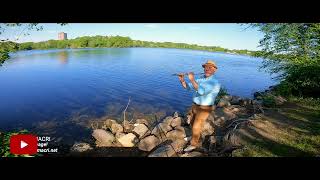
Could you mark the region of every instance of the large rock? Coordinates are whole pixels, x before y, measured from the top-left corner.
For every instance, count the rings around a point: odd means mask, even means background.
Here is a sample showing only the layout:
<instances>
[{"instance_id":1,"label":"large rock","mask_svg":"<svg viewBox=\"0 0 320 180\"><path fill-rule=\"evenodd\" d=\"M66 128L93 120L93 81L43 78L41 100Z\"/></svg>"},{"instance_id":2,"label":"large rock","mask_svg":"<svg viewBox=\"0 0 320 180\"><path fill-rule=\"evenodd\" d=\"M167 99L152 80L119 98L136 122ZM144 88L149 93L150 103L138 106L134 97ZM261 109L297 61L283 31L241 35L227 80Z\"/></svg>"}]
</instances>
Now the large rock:
<instances>
[{"instance_id":1,"label":"large rock","mask_svg":"<svg viewBox=\"0 0 320 180\"><path fill-rule=\"evenodd\" d=\"M228 101L224 99L220 99L220 100L217 105L217 107L226 107L231 106L231 103Z\"/></svg>"},{"instance_id":2,"label":"large rock","mask_svg":"<svg viewBox=\"0 0 320 180\"><path fill-rule=\"evenodd\" d=\"M203 155L201 152L193 151L189 153L185 153L180 156L181 157L202 157Z\"/></svg>"},{"instance_id":3,"label":"large rock","mask_svg":"<svg viewBox=\"0 0 320 180\"><path fill-rule=\"evenodd\" d=\"M158 148L149 155L147 156L150 157L167 157L178 156L178 153L182 151L185 146L187 142L183 140L177 140L169 144L163 145Z\"/></svg>"},{"instance_id":4,"label":"large rock","mask_svg":"<svg viewBox=\"0 0 320 180\"><path fill-rule=\"evenodd\" d=\"M123 131L127 133L133 132L131 131L133 130L135 126L132 124L128 122L130 121L124 121L123 124Z\"/></svg>"},{"instance_id":5,"label":"large rock","mask_svg":"<svg viewBox=\"0 0 320 180\"><path fill-rule=\"evenodd\" d=\"M217 138L214 136L210 136L209 141L209 151L214 151L217 145Z\"/></svg>"},{"instance_id":6,"label":"large rock","mask_svg":"<svg viewBox=\"0 0 320 180\"><path fill-rule=\"evenodd\" d=\"M120 124L116 123L114 123L112 124L110 129L113 134L114 134L118 133L123 132L123 128Z\"/></svg>"},{"instance_id":7,"label":"large rock","mask_svg":"<svg viewBox=\"0 0 320 180\"><path fill-rule=\"evenodd\" d=\"M152 134L153 134L160 138L159 136L161 135L161 136L166 134L168 131L172 130L172 126L171 128L170 124L166 123L160 123L156 126L155 126L151 133Z\"/></svg>"},{"instance_id":8,"label":"large rock","mask_svg":"<svg viewBox=\"0 0 320 180\"><path fill-rule=\"evenodd\" d=\"M251 99L247 98L243 99L242 98L239 102L240 106L247 106L253 104Z\"/></svg>"},{"instance_id":9,"label":"large rock","mask_svg":"<svg viewBox=\"0 0 320 180\"><path fill-rule=\"evenodd\" d=\"M147 137L146 137L139 142L138 147L140 150L145 151L150 151L158 145L160 144L160 142L159 138L155 137L157 136L152 135Z\"/></svg>"},{"instance_id":10,"label":"large rock","mask_svg":"<svg viewBox=\"0 0 320 180\"><path fill-rule=\"evenodd\" d=\"M178 117L174 118L171 122L171 126L174 128L182 125L182 118L181 117Z\"/></svg>"},{"instance_id":11,"label":"large rock","mask_svg":"<svg viewBox=\"0 0 320 180\"><path fill-rule=\"evenodd\" d=\"M138 135L140 139L150 134L151 133L147 126L144 124L138 124L133 130L133 132L137 134Z\"/></svg>"},{"instance_id":12,"label":"large rock","mask_svg":"<svg viewBox=\"0 0 320 180\"><path fill-rule=\"evenodd\" d=\"M123 136L126 135L125 133L121 132L117 132L115 136L115 137L117 140Z\"/></svg>"},{"instance_id":13,"label":"large rock","mask_svg":"<svg viewBox=\"0 0 320 180\"><path fill-rule=\"evenodd\" d=\"M97 129L93 131L92 135L96 140L96 146L99 147L108 147L112 146L112 142L116 139L115 138L113 134L102 129Z\"/></svg>"},{"instance_id":14,"label":"large rock","mask_svg":"<svg viewBox=\"0 0 320 180\"><path fill-rule=\"evenodd\" d=\"M127 134L123 136L118 139L119 143L124 147L134 147L137 142L138 142L138 138L132 133L128 133L130 134Z\"/></svg>"},{"instance_id":15,"label":"large rock","mask_svg":"<svg viewBox=\"0 0 320 180\"><path fill-rule=\"evenodd\" d=\"M232 111L227 108L217 108L214 113L212 113L213 118L214 116L214 121L213 123L218 126L220 127L224 125L226 122L227 121L234 119L237 117Z\"/></svg>"},{"instance_id":16,"label":"large rock","mask_svg":"<svg viewBox=\"0 0 320 180\"><path fill-rule=\"evenodd\" d=\"M232 96L232 100L229 102L233 105L239 105L241 98L242 97L236 96Z\"/></svg>"},{"instance_id":17,"label":"large rock","mask_svg":"<svg viewBox=\"0 0 320 180\"><path fill-rule=\"evenodd\" d=\"M213 123L212 125L210 121L205 121L203 127L201 134L202 139L205 139L206 136L210 136L210 135L214 134L215 130Z\"/></svg>"},{"instance_id":18,"label":"large rock","mask_svg":"<svg viewBox=\"0 0 320 180\"><path fill-rule=\"evenodd\" d=\"M148 127L149 126L149 122L145 119L137 119L135 122L135 124L143 124L147 126Z\"/></svg>"},{"instance_id":19,"label":"large rock","mask_svg":"<svg viewBox=\"0 0 320 180\"><path fill-rule=\"evenodd\" d=\"M174 118L172 116L168 116L164 119L163 120L161 123L163 124L167 124L170 125L172 121Z\"/></svg>"},{"instance_id":20,"label":"large rock","mask_svg":"<svg viewBox=\"0 0 320 180\"><path fill-rule=\"evenodd\" d=\"M167 132L166 137L171 140L174 141L178 139L182 139L186 137L185 131L183 127L177 127L176 129L171 131Z\"/></svg>"},{"instance_id":21,"label":"large rock","mask_svg":"<svg viewBox=\"0 0 320 180\"><path fill-rule=\"evenodd\" d=\"M102 129L110 129L112 125L113 124L118 122L116 120L108 119L104 121L102 127Z\"/></svg>"},{"instance_id":22,"label":"large rock","mask_svg":"<svg viewBox=\"0 0 320 180\"><path fill-rule=\"evenodd\" d=\"M233 97L229 95L225 95L220 98L223 99L227 101L231 101Z\"/></svg>"},{"instance_id":23,"label":"large rock","mask_svg":"<svg viewBox=\"0 0 320 180\"><path fill-rule=\"evenodd\" d=\"M86 151L94 149L87 143L77 143L75 144L71 147L71 152L84 152Z\"/></svg>"}]
</instances>

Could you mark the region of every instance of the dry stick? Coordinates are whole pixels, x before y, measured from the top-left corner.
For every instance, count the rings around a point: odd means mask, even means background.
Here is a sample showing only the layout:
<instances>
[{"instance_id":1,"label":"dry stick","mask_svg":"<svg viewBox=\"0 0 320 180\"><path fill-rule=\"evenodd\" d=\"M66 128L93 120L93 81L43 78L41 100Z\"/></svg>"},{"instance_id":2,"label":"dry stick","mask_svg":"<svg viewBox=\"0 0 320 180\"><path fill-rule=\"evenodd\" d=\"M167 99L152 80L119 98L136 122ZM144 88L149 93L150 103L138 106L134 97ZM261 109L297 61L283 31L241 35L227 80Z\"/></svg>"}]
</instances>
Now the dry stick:
<instances>
[{"instance_id":1,"label":"dry stick","mask_svg":"<svg viewBox=\"0 0 320 180\"><path fill-rule=\"evenodd\" d=\"M130 96L126 107L123 113L124 113L124 120L123 123L125 120L125 113L129 105L130 101L130 97L131 98Z\"/></svg>"}]
</instances>

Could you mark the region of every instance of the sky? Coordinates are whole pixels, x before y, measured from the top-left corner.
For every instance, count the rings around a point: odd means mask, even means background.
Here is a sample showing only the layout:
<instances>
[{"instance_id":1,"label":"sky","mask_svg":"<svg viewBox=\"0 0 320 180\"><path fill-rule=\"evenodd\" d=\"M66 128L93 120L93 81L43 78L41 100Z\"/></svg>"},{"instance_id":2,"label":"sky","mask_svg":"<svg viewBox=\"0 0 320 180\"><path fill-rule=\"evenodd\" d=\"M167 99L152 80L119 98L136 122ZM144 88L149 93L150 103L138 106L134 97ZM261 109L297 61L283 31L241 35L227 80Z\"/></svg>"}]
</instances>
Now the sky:
<instances>
[{"instance_id":1,"label":"sky","mask_svg":"<svg viewBox=\"0 0 320 180\"><path fill-rule=\"evenodd\" d=\"M24 27L7 28L4 33L0 35L1 39L5 38L17 42L38 42L53 39L57 40L59 31L67 33L68 39L72 39L83 36L92 36L98 35L107 36L114 35L127 36L134 40L139 40L159 42L172 42L194 44L208 46L218 46L230 49L238 49L259 50L259 41L264 35L256 29L248 28L243 25L232 23L70 23L64 26L53 23L42 23L38 25L44 26L42 31L31 30L25 30L23 31ZM25 36L20 32L28 32L30 34Z\"/></svg>"}]
</instances>

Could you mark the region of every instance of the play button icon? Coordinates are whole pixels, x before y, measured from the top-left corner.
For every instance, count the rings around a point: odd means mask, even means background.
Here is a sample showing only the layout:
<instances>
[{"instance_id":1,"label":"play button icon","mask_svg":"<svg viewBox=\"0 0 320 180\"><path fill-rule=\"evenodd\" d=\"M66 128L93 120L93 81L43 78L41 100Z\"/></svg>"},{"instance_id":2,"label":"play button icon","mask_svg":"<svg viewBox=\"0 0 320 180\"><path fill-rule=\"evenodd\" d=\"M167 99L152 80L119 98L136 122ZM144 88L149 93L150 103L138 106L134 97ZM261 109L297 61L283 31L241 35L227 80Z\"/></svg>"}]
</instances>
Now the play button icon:
<instances>
[{"instance_id":1,"label":"play button icon","mask_svg":"<svg viewBox=\"0 0 320 180\"><path fill-rule=\"evenodd\" d=\"M20 134L16 135L12 135L10 138L10 152L13 154L28 154L30 155L35 154L37 153L38 145L37 136L30 134Z\"/></svg>"},{"instance_id":2,"label":"play button icon","mask_svg":"<svg viewBox=\"0 0 320 180\"><path fill-rule=\"evenodd\" d=\"M23 140L22 142L21 140L20 147L21 149L27 146L29 145L25 142Z\"/></svg>"}]
</instances>

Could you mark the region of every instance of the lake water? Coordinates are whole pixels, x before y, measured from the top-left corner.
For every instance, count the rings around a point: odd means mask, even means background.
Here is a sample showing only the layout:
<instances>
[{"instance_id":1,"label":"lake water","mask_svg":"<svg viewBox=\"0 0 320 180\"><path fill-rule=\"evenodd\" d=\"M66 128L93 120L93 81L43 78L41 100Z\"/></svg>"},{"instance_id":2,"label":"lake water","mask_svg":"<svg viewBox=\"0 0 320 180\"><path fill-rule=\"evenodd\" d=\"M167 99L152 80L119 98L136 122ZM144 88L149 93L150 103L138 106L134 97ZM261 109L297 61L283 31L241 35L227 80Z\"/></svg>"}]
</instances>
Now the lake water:
<instances>
[{"instance_id":1,"label":"lake water","mask_svg":"<svg viewBox=\"0 0 320 180\"><path fill-rule=\"evenodd\" d=\"M21 51L16 53L0 67L1 88L0 99L0 130L9 130L22 127L27 128L44 125L56 124L68 120L76 115L83 115L87 117L97 117L108 116L118 118L127 105L130 96L131 101L127 111L133 113L131 117L158 112L169 115L175 111L184 112L191 104L192 94L184 90L180 84L177 77L171 74L181 72L202 72L201 64L208 59L215 60L219 68L215 76L230 94L246 97L251 97L255 91L263 90L276 83L267 73L258 70L262 59L245 56L189 50L156 48L101 48L97 49L77 49ZM70 125L69 129L81 134L81 128L77 131ZM59 133L64 133L66 127ZM70 138L75 137L70 134Z\"/></svg>"}]
</instances>

